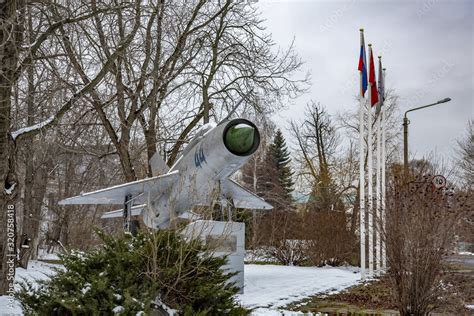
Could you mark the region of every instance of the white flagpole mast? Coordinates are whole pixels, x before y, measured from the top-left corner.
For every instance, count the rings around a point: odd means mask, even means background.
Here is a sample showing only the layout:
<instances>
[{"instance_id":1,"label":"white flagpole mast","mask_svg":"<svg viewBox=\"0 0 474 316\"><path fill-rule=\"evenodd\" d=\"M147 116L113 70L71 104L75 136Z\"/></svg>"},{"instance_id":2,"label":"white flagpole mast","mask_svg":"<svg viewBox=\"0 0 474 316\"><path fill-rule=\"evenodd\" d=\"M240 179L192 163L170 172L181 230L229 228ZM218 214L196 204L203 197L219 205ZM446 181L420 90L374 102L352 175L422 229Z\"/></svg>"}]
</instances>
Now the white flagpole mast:
<instances>
[{"instance_id":1,"label":"white flagpole mast","mask_svg":"<svg viewBox=\"0 0 474 316\"><path fill-rule=\"evenodd\" d=\"M367 107L368 111L368 193L367 197L368 201L368 239L369 237L368 245L369 249L368 251L369 261L369 265L368 272L371 277L373 274L374 260L373 247L373 209L372 182L373 178L372 161L372 129L371 98L371 84L369 78L368 95L368 103ZM368 44L369 48L369 63L368 76L370 79L370 66L372 55L371 44Z\"/></svg>"},{"instance_id":2,"label":"white flagpole mast","mask_svg":"<svg viewBox=\"0 0 474 316\"><path fill-rule=\"evenodd\" d=\"M376 268L375 268L378 273L381 268L381 246L380 229L381 197L381 150L380 146L381 140L381 112L379 111L376 118L376 202L375 217L375 221L376 247ZM379 98L379 103L376 107L380 107L382 101L380 96ZM379 56L379 66L380 62L381 56Z\"/></svg>"},{"instance_id":3,"label":"white flagpole mast","mask_svg":"<svg viewBox=\"0 0 474 316\"><path fill-rule=\"evenodd\" d=\"M386 188L386 140L385 116L385 104L381 110L382 139L382 151L381 182L381 206L382 210L381 215L382 229L385 234L385 224L386 210L385 206ZM387 265L386 260L386 256L385 239L382 242L382 269L386 270ZM383 68L383 96L385 99L385 68Z\"/></svg>"},{"instance_id":4,"label":"white flagpole mast","mask_svg":"<svg viewBox=\"0 0 474 316\"><path fill-rule=\"evenodd\" d=\"M362 94L363 88L362 71L360 71L360 92L359 100L360 104L359 115L359 206L360 228L360 253L361 275L362 280L365 280L366 266L366 260L365 256L366 246L365 241L366 237L365 226L365 167L364 169L365 162L364 158L365 154L364 137L365 128L364 124L365 104L365 99ZM361 45L365 45L363 39L363 29L360 29L361 37ZM362 48L365 50L365 47Z\"/></svg>"}]
</instances>

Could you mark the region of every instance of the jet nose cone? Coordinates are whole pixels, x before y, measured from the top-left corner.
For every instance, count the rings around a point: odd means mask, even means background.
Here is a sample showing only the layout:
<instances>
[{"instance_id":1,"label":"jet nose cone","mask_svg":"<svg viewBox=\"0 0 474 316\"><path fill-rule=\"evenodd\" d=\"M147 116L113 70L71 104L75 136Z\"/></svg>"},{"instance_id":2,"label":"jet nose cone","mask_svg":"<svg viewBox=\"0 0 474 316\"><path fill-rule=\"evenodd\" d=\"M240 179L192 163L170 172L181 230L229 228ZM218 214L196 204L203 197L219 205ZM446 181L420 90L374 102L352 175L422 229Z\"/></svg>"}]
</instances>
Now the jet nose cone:
<instances>
[{"instance_id":1,"label":"jet nose cone","mask_svg":"<svg viewBox=\"0 0 474 316\"><path fill-rule=\"evenodd\" d=\"M224 142L227 149L235 155L244 156L252 154L258 148L259 142L259 136L258 129L251 123L245 120L235 120L230 123L226 129L224 135Z\"/></svg>"}]
</instances>

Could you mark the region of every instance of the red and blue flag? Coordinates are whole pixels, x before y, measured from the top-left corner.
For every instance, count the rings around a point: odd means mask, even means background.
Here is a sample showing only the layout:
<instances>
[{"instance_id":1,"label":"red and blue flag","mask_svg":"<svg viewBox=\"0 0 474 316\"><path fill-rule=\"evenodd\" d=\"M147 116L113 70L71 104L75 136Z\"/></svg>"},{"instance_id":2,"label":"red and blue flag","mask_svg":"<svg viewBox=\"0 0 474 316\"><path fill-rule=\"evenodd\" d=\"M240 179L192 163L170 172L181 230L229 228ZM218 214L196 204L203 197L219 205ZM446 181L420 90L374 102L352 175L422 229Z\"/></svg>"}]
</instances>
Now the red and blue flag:
<instances>
[{"instance_id":1,"label":"red and blue flag","mask_svg":"<svg viewBox=\"0 0 474 316\"><path fill-rule=\"evenodd\" d=\"M363 30L362 28L360 31L360 40L361 44L360 49L360 55L358 69L361 73L361 90L360 92L362 97L364 97L367 90L368 85L367 70L367 64L365 46Z\"/></svg>"},{"instance_id":2,"label":"red and blue flag","mask_svg":"<svg viewBox=\"0 0 474 316\"><path fill-rule=\"evenodd\" d=\"M378 92L376 80L375 70L375 66L373 58L373 54L371 45L369 43L369 63L370 61L369 70L369 74L370 94L370 99L371 105L372 107L377 104L379 99L378 96Z\"/></svg>"}]
</instances>

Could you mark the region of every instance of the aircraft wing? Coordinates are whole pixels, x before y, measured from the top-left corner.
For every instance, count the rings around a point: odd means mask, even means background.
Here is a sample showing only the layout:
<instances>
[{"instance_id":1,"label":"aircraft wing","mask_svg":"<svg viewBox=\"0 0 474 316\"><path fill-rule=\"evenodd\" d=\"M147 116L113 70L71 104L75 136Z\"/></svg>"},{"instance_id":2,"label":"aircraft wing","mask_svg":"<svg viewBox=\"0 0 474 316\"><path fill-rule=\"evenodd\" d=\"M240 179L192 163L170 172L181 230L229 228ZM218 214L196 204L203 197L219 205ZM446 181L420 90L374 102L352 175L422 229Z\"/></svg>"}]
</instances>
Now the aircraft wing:
<instances>
[{"instance_id":1,"label":"aircraft wing","mask_svg":"<svg viewBox=\"0 0 474 316\"><path fill-rule=\"evenodd\" d=\"M111 187L87 193L84 193L78 196L65 199L59 202L60 205L96 204L114 204L123 205L126 195L132 195L133 203L138 204L146 203L148 192L153 196L170 189L173 184L179 179L178 171L176 171L163 175L144 179Z\"/></svg>"},{"instance_id":2,"label":"aircraft wing","mask_svg":"<svg viewBox=\"0 0 474 316\"><path fill-rule=\"evenodd\" d=\"M225 196L232 198L235 208L252 209L259 209L266 210L273 209L273 206L268 203L263 199L246 189L231 179L227 179L222 182L222 191Z\"/></svg>"},{"instance_id":3,"label":"aircraft wing","mask_svg":"<svg viewBox=\"0 0 474 316\"><path fill-rule=\"evenodd\" d=\"M102 219L113 218L123 218L123 213L124 213L123 209L118 209L120 210L116 210L104 213L101 217ZM142 215L143 210L146 206L146 204L140 204L142 205L137 205L132 207L131 210L131 215L133 216L137 216Z\"/></svg>"},{"instance_id":4,"label":"aircraft wing","mask_svg":"<svg viewBox=\"0 0 474 316\"><path fill-rule=\"evenodd\" d=\"M158 152L156 152L149 161L150 166L152 170L152 175L154 176L163 175L169 172L169 168L166 164L166 163Z\"/></svg>"}]
</instances>

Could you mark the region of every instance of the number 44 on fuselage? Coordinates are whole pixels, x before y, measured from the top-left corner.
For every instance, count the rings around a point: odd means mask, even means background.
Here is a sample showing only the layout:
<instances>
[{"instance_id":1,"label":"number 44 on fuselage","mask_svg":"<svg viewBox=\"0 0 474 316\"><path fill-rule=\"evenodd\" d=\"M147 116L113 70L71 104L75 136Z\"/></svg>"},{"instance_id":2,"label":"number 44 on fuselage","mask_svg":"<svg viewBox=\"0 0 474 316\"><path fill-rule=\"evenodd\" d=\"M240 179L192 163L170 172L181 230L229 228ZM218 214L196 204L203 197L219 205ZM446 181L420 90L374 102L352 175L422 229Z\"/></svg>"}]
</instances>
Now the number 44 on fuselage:
<instances>
[{"instance_id":1,"label":"number 44 on fuselage","mask_svg":"<svg viewBox=\"0 0 474 316\"><path fill-rule=\"evenodd\" d=\"M60 201L59 205L96 204L108 204L123 205L123 209L106 213L101 217L110 218L137 215L142 215L144 223L151 228L167 228L174 219L189 216L194 206L209 206L218 203L225 204L230 202L233 207L248 209L272 209L272 206L259 197L244 188L229 178L233 174L245 164L258 148L260 141L260 137L257 127L250 121L243 119L226 120L217 125L209 124L204 125L196 134L173 166L168 168L162 158L157 154L150 160L153 177L83 194Z\"/></svg>"}]
</instances>

